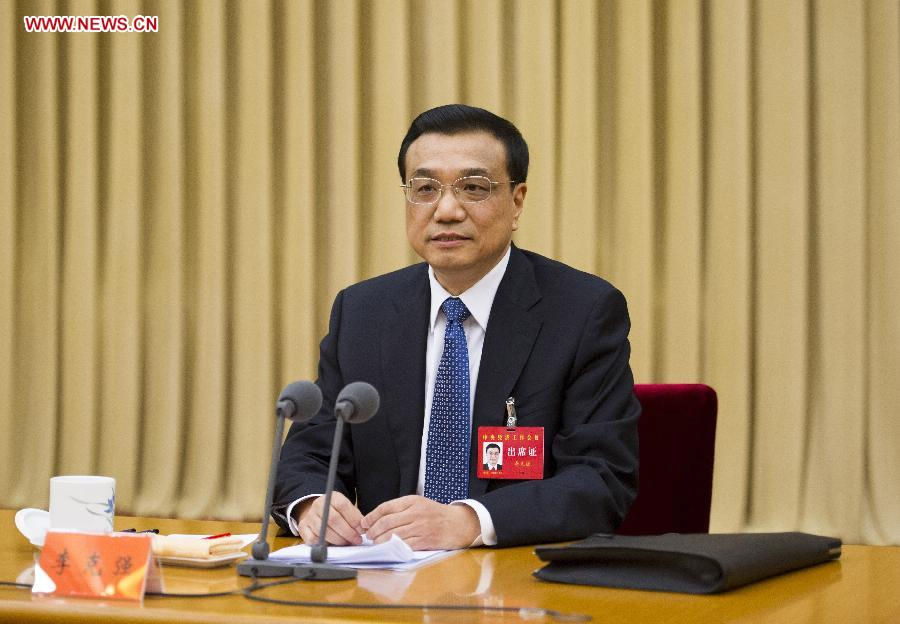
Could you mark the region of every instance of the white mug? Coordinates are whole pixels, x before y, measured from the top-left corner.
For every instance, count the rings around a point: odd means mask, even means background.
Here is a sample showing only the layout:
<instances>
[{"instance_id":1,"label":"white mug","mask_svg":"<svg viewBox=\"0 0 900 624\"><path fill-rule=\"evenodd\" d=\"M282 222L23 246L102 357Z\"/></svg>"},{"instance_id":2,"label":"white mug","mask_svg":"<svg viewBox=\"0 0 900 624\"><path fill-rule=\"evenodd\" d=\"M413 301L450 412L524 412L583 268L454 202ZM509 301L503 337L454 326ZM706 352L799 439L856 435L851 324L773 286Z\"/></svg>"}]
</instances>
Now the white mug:
<instances>
[{"instance_id":1,"label":"white mug","mask_svg":"<svg viewBox=\"0 0 900 624\"><path fill-rule=\"evenodd\" d=\"M50 479L50 488L49 511L51 529L65 529L89 532L113 532L113 522L115 511L115 478L102 476L57 476Z\"/></svg>"}]
</instances>

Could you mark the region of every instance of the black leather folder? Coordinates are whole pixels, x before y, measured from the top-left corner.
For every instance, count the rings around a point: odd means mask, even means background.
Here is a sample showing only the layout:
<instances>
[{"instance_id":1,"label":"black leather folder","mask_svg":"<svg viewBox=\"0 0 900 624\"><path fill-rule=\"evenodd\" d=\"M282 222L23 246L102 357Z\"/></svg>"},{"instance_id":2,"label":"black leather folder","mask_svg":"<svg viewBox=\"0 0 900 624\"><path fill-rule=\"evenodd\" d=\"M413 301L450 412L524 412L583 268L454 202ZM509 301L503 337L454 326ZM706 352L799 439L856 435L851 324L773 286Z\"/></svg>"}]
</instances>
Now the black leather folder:
<instances>
[{"instance_id":1,"label":"black leather folder","mask_svg":"<svg viewBox=\"0 0 900 624\"><path fill-rule=\"evenodd\" d=\"M550 563L533 574L542 581L609 587L702 594L718 593L789 571L837 559L841 553L840 539L795 532L779 533L709 534L671 534L644 536L596 535L569 545L538 547L535 551L540 559Z\"/></svg>"}]
</instances>

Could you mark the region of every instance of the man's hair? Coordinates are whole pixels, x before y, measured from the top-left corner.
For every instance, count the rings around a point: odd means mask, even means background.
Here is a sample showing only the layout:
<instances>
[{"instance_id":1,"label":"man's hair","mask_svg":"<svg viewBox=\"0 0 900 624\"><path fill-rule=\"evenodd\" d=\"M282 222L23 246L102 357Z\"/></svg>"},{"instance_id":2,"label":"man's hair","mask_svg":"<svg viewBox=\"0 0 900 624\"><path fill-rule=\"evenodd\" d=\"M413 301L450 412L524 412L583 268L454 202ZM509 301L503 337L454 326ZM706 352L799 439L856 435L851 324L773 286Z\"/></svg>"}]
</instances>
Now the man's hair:
<instances>
[{"instance_id":1,"label":"man's hair","mask_svg":"<svg viewBox=\"0 0 900 624\"><path fill-rule=\"evenodd\" d=\"M499 445L495 443L490 443L485 447L485 451L486 451L492 448L492 447L497 449L499 453L500 449L501 450Z\"/></svg>"},{"instance_id":2,"label":"man's hair","mask_svg":"<svg viewBox=\"0 0 900 624\"><path fill-rule=\"evenodd\" d=\"M409 146L420 136L427 133L450 135L469 132L487 132L503 143L506 151L506 163L509 180L517 182L525 182L527 177L529 157L527 144L519 131L511 122L485 109L459 104L451 104L433 108L422 113L415 118L402 142L398 156L398 166L402 182L406 182L405 157Z\"/></svg>"}]
</instances>

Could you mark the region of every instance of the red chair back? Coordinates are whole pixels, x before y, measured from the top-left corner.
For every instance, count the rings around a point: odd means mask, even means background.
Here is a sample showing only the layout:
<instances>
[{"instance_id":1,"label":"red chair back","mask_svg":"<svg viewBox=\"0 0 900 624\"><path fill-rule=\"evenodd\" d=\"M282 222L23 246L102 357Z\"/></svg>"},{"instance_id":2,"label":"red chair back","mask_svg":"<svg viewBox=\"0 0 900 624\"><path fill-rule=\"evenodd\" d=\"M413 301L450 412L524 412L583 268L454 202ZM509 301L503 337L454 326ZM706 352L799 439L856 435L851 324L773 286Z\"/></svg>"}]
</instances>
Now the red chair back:
<instances>
[{"instance_id":1,"label":"red chair back","mask_svg":"<svg viewBox=\"0 0 900 624\"><path fill-rule=\"evenodd\" d=\"M649 535L667 533L707 533L709 529L717 407L717 395L711 387L700 384L637 384L633 389L642 406L642 413L639 422L639 489L637 498L617 533L625 535Z\"/></svg>"}]
</instances>

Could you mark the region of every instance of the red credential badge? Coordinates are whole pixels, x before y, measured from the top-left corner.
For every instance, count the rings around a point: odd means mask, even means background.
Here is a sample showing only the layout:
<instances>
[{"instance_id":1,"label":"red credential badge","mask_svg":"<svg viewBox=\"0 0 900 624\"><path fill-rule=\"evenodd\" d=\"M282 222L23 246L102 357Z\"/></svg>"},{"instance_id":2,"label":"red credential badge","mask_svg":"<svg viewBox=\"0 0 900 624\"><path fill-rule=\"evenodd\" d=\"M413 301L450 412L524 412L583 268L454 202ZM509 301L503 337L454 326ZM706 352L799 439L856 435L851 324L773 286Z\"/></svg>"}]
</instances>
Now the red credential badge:
<instances>
[{"instance_id":1,"label":"red credential badge","mask_svg":"<svg viewBox=\"0 0 900 624\"><path fill-rule=\"evenodd\" d=\"M477 477L487 479L543 479L544 427L478 427L478 445L480 459L477 470Z\"/></svg>"}]
</instances>

